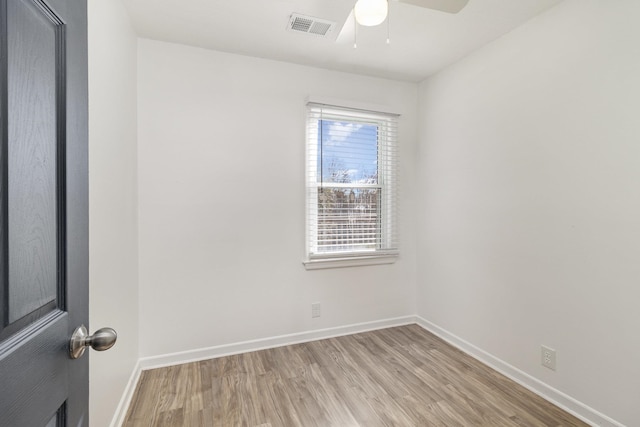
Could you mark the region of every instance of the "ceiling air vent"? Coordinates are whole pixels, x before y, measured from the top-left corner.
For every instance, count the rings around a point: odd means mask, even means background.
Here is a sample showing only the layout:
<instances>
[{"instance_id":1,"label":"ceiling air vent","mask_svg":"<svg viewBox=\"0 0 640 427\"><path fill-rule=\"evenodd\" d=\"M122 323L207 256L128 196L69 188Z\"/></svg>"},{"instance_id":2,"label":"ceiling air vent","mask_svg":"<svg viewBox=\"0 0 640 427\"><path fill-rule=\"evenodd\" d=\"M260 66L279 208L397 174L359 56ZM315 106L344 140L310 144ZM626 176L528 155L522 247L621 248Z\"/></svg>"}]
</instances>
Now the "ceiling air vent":
<instances>
[{"instance_id":1,"label":"ceiling air vent","mask_svg":"<svg viewBox=\"0 0 640 427\"><path fill-rule=\"evenodd\" d=\"M292 14L288 23L287 30L294 32L299 32L324 37L328 37L334 29L337 23L330 21L298 14Z\"/></svg>"}]
</instances>

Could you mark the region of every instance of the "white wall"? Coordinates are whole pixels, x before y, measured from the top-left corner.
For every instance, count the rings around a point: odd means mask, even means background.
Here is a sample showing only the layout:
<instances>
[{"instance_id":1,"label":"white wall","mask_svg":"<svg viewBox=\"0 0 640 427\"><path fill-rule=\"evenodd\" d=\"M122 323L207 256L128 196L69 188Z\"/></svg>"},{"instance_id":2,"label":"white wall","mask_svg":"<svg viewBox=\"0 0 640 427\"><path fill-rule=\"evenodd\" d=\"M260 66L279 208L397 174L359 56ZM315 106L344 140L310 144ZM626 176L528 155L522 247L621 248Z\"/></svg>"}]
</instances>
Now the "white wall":
<instances>
[{"instance_id":1,"label":"white wall","mask_svg":"<svg viewBox=\"0 0 640 427\"><path fill-rule=\"evenodd\" d=\"M141 356L150 356L311 330L410 315L415 313L415 248L413 187L417 126L417 84L371 78L141 39L138 46L139 177L140 323ZM304 143L305 128L304 101L308 94L390 106L404 113L400 121L402 192L403 253L396 264L306 272L302 264L304 253ZM322 318L311 320L311 302L322 302Z\"/></svg>"},{"instance_id":2,"label":"white wall","mask_svg":"<svg viewBox=\"0 0 640 427\"><path fill-rule=\"evenodd\" d=\"M136 99L137 38L131 27L127 13L119 0L90 0L88 5L89 33L89 128L90 222L90 332L104 326L114 327L119 335L116 345L107 352L90 352L90 409L91 425L96 427L108 425L113 415L138 358L137 196Z\"/></svg>"},{"instance_id":3,"label":"white wall","mask_svg":"<svg viewBox=\"0 0 640 427\"><path fill-rule=\"evenodd\" d=\"M435 324L563 392L629 426L640 425L640 261L640 25L640 1L568 0L424 82L420 89L420 192L422 201L420 211L418 313ZM557 372L553 372L540 366L540 344L557 349Z\"/></svg>"}]
</instances>

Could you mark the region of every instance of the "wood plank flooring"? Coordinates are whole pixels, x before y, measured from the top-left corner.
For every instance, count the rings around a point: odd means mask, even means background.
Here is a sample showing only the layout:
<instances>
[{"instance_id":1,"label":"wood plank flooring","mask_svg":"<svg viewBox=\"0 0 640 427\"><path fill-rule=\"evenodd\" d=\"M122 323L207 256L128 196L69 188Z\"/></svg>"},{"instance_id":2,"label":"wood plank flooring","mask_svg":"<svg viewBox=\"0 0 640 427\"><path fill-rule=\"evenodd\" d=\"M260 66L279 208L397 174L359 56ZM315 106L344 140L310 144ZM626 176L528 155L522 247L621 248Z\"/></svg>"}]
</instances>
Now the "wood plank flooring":
<instances>
[{"instance_id":1,"label":"wood plank flooring","mask_svg":"<svg viewBox=\"0 0 640 427\"><path fill-rule=\"evenodd\" d=\"M168 367L143 372L123 426L238 426L255 427L330 426L334 427L421 426L588 426L582 422L458 350L416 325L404 326Z\"/></svg>"}]
</instances>

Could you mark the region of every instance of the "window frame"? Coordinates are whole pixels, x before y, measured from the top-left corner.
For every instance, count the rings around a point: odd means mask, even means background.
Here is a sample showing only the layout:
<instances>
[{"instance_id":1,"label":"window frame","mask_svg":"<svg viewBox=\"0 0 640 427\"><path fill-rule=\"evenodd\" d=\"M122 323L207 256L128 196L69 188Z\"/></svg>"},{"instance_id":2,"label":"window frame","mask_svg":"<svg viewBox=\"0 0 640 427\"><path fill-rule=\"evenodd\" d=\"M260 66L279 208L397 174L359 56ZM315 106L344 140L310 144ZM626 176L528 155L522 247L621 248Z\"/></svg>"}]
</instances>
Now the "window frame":
<instances>
[{"instance_id":1,"label":"window frame","mask_svg":"<svg viewBox=\"0 0 640 427\"><path fill-rule=\"evenodd\" d=\"M398 143L397 132L398 114L313 102L308 102L306 109L306 152L305 156L306 188L306 199L305 244L306 256L303 262L306 269L333 268L366 265L389 264L397 260L399 253L397 238L398 197L397 192L398 170ZM318 251L318 196L320 188L341 188L379 188L378 219L379 223L376 227L377 238L376 249L324 252ZM350 183L346 184L338 183L320 182L318 178L318 153L322 142L318 139L323 120L335 121L377 126L377 184Z\"/></svg>"}]
</instances>

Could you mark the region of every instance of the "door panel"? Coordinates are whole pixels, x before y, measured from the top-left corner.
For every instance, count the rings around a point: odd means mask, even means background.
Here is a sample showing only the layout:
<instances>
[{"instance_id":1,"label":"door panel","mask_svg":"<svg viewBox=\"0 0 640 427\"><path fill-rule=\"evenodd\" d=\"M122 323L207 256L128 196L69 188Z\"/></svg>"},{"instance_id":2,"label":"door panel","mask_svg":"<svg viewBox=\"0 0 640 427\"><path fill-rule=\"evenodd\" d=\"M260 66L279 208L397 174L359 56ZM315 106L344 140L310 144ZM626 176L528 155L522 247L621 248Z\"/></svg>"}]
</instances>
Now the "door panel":
<instances>
[{"instance_id":1,"label":"door panel","mask_svg":"<svg viewBox=\"0 0 640 427\"><path fill-rule=\"evenodd\" d=\"M88 322L87 89L86 0L0 0L0 230L0 424L11 426L43 426L88 425L88 357L76 360L70 359L68 349L70 337L75 327Z\"/></svg>"},{"instance_id":2,"label":"door panel","mask_svg":"<svg viewBox=\"0 0 640 427\"><path fill-rule=\"evenodd\" d=\"M7 155L8 171L8 278L9 322L13 322L55 300L58 293L57 231L58 227L57 172L64 166L56 154L58 142L56 129L64 126L63 115L56 112L57 96L62 97L64 91L58 82L64 81L64 67L56 66L56 57L62 54L61 31L56 31L59 25L32 2L8 1L7 18L9 23L19 24L23 30L8 32L8 58L20 58L8 63L8 124L8 151Z\"/></svg>"}]
</instances>

